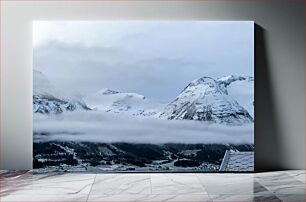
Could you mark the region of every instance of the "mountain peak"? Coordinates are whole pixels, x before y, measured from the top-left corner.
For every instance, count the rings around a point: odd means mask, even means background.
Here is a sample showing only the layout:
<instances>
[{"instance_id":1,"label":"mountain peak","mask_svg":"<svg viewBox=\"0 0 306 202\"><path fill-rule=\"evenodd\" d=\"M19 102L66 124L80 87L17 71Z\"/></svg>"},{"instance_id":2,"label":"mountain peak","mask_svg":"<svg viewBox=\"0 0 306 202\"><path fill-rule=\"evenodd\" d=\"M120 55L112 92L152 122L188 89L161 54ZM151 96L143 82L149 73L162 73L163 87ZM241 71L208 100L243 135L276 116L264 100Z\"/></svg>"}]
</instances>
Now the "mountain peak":
<instances>
[{"instance_id":1,"label":"mountain peak","mask_svg":"<svg viewBox=\"0 0 306 202\"><path fill-rule=\"evenodd\" d=\"M227 75L229 76L225 76L218 79L217 81L226 86L230 85L233 82L238 81L242 81L248 79L245 77L233 75Z\"/></svg>"},{"instance_id":2,"label":"mountain peak","mask_svg":"<svg viewBox=\"0 0 306 202\"><path fill-rule=\"evenodd\" d=\"M96 93L106 95L117 94L121 92L113 90L112 90L108 88L103 88Z\"/></svg>"},{"instance_id":3,"label":"mountain peak","mask_svg":"<svg viewBox=\"0 0 306 202\"><path fill-rule=\"evenodd\" d=\"M143 116L152 116L156 114L161 108L161 104L148 99L144 96L140 94L135 93L123 92L116 91L106 88L104 88L95 93L91 94L84 98L87 105L91 108L95 108L107 112L117 113L121 113L126 115Z\"/></svg>"},{"instance_id":4,"label":"mountain peak","mask_svg":"<svg viewBox=\"0 0 306 202\"><path fill-rule=\"evenodd\" d=\"M227 94L226 90L226 86L231 82L235 80L244 80L245 78L241 77L229 76L224 78L220 80L216 80L210 77L204 76L189 83L179 95L170 103L166 106L164 110L160 115L161 118L169 119L184 120L190 120L205 121L217 123L223 123L231 125L240 125L246 123L252 123L253 120L249 113L232 98Z\"/></svg>"},{"instance_id":5,"label":"mountain peak","mask_svg":"<svg viewBox=\"0 0 306 202\"><path fill-rule=\"evenodd\" d=\"M51 83L45 75L41 72L34 69L33 72L33 112L35 113L48 114L58 114L66 111L83 110L91 110L83 101L79 100L71 100L71 99L67 97L63 97L58 91Z\"/></svg>"},{"instance_id":6,"label":"mountain peak","mask_svg":"<svg viewBox=\"0 0 306 202\"><path fill-rule=\"evenodd\" d=\"M212 78L207 76L203 76L203 77L196 79L190 82L190 84L194 86L197 85L203 84L214 83L216 82L216 80Z\"/></svg>"}]
</instances>

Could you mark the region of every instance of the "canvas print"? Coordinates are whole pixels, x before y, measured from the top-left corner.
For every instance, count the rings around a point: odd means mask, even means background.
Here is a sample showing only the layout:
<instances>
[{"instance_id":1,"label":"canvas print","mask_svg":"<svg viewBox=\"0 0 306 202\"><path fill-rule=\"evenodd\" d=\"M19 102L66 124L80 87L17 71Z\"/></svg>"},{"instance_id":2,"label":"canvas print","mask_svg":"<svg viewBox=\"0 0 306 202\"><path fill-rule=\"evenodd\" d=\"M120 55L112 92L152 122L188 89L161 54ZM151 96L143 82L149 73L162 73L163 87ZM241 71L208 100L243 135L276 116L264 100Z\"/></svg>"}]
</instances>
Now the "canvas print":
<instances>
[{"instance_id":1,"label":"canvas print","mask_svg":"<svg viewBox=\"0 0 306 202\"><path fill-rule=\"evenodd\" d=\"M229 172L249 172L254 170L254 23L249 21L34 21L33 26L33 170L39 172L68 171L73 172Z\"/></svg>"}]
</instances>

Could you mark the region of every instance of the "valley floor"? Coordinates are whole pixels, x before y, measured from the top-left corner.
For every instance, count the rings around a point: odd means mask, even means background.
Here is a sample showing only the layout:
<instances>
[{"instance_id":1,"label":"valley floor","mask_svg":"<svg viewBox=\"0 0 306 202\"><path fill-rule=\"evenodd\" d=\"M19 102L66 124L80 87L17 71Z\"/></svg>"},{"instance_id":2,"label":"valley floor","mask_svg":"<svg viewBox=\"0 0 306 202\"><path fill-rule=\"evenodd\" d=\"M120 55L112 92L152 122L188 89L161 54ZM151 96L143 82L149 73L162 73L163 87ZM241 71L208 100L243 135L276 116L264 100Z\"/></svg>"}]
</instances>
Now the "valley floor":
<instances>
[{"instance_id":1,"label":"valley floor","mask_svg":"<svg viewBox=\"0 0 306 202\"><path fill-rule=\"evenodd\" d=\"M225 152L229 150L233 151L246 152L254 151L254 145L248 144L233 145L215 144L143 144L121 143L103 143L81 142L66 142L52 141L50 142L34 142L33 148L34 154L33 166L35 172L40 173L56 171L89 172L125 171L140 172L218 172L224 158ZM253 159L250 164L251 164L249 169L253 170ZM237 168L238 171L247 171L245 170L240 170Z\"/></svg>"}]
</instances>

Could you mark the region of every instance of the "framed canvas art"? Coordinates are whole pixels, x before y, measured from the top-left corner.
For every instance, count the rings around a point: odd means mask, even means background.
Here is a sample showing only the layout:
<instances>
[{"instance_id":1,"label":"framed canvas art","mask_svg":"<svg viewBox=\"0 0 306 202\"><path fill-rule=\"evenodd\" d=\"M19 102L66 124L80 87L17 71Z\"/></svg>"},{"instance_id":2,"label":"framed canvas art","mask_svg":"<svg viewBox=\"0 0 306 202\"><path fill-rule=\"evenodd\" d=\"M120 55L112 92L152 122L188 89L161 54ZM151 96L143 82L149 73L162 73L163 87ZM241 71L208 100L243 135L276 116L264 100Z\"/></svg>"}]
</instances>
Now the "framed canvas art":
<instances>
[{"instance_id":1,"label":"framed canvas art","mask_svg":"<svg viewBox=\"0 0 306 202\"><path fill-rule=\"evenodd\" d=\"M254 23L250 21L34 21L33 26L33 165L35 172L69 171L90 172L249 172L254 170Z\"/></svg>"}]
</instances>

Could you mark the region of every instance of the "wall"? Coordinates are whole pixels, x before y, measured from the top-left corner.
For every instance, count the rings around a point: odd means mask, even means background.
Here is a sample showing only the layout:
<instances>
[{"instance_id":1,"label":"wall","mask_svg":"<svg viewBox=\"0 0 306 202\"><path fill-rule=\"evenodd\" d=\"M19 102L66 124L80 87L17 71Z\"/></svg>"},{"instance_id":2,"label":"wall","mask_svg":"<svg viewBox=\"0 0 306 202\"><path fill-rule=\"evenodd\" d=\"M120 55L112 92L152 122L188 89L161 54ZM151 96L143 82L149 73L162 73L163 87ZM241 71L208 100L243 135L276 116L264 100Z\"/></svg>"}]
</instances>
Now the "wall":
<instances>
[{"instance_id":1,"label":"wall","mask_svg":"<svg viewBox=\"0 0 306 202\"><path fill-rule=\"evenodd\" d=\"M31 20L111 20L115 19L176 20L253 20L257 24L255 33L256 43L255 94L256 98L255 102L256 108L255 112L256 120L255 128L256 160L256 167L258 171L267 170L290 169L305 169L305 51L304 47L305 25L304 2L297 0L272 0L268 1L248 0L244 1L240 0L188 1L93 1L56 1L1 1L1 148L1 169L32 169L32 67Z\"/></svg>"}]
</instances>

